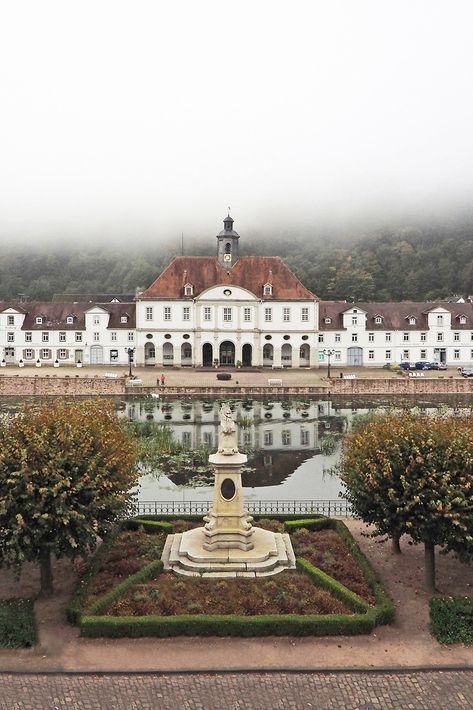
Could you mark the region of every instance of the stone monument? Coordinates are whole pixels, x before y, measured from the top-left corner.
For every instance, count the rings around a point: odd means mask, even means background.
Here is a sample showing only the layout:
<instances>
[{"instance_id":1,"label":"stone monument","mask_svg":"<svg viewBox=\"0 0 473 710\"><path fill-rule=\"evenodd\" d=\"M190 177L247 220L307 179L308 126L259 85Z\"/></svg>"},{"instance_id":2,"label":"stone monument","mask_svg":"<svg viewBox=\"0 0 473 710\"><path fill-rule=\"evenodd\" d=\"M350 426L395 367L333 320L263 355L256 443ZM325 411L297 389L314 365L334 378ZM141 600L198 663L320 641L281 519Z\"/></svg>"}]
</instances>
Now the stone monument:
<instances>
[{"instance_id":1,"label":"stone monument","mask_svg":"<svg viewBox=\"0 0 473 710\"><path fill-rule=\"evenodd\" d=\"M220 422L217 452L209 457L209 462L214 465L215 482L212 508L204 519L205 526L168 536L162 555L165 569L184 575L220 577L251 577L276 574L284 569L295 569L295 559L289 535L265 530L252 526L252 518L244 508L244 503L241 476L241 468L248 458L238 450L237 427L228 404L222 404L220 412Z\"/></svg>"}]
</instances>

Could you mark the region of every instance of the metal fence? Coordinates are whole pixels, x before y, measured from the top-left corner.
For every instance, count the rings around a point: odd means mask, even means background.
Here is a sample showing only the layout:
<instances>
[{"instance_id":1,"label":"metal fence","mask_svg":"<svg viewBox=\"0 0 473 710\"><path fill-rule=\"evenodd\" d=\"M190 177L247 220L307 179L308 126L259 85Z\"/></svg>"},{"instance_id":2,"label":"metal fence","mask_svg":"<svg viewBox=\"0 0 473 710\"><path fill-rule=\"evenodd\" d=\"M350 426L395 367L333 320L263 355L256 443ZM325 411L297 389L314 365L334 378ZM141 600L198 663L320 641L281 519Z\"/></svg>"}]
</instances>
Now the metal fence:
<instances>
[{"instance_id":1,"label":"metal fence","mask_svg":"<svg viewBox=\"0 0 473 710\"><path fill-rule=\"evenodd\" d=\"M344 499L337 499L333 500L285 500L263 501L245 501L245 508L252 514L320 514L329 516L350 517L352 513L349 503ZM209 501L140 501L133 506L135 515L205 515L210 509L213 504Z\"/></svg>"}]
</instances>

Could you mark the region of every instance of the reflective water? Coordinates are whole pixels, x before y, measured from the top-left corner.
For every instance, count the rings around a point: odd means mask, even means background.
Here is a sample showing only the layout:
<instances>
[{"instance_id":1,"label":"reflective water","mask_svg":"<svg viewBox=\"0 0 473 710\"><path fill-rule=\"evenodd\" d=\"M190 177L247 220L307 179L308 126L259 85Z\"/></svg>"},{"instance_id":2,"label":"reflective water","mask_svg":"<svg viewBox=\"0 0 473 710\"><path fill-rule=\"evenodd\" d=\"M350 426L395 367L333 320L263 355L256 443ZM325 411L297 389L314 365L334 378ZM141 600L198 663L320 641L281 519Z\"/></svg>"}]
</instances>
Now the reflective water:
<instances>
[{"instance_id":1,"label":"reflective water","mask_svg":"<svg viewBox=\"0 0 473 710\"><path fill-rule=\"evenodd\" d=\"M350 428L353 417L379 407L396 406L419 406L426 411L430 411L445 403L452 408L467 406L472 398L458 396L449 400L443 395L442 399L406 400L367 399L348 400L341 397L336 399L234 400L230 401L239 429L239 448L248 453L248 465L252 470L242 476L246 500L307 500L336 499L341 489L340 480L329 471L338 461L342 434ZM121 401L121 413L129 418L145 421L166 422L170 427L175 438L191 450L203 445L211 451L215 451L218 435L219 413L219 401L215 399L211 401L176 399L157 400L151 397L141 398L137 397ZM212 492L209 478L184 476L177 473L167 476L159 470L141 477L138 495L140 501L168 501L211 500Z\"/></svg>"}]
</instances>

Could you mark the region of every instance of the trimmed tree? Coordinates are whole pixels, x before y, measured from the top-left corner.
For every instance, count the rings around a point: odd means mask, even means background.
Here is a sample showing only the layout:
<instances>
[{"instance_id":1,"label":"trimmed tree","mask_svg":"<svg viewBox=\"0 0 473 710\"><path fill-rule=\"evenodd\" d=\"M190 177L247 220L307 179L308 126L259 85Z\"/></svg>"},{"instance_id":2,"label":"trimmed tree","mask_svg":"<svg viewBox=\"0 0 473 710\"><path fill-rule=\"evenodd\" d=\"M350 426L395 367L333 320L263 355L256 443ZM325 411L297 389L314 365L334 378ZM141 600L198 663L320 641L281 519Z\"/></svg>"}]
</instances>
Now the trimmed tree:
<instances>
[{"instance_id":1,"label":"trimmed tree","mask_svg":"<svg viewBox=\"0 0 473 710\"><path fill-rule=\"evenodd\" d=\"M137 480L136 459L136 444L116 415L112 404L103 399L80 401L57 400L52 403L26 407L15 419L0 426L0 566L20 566L27 561L39 563L41 572L41 592L46 595L53 592L51 556L73 558L87 554L95 548L98 540L126 510L131 498L130 490Z\"/></svg>"},{"instance_id":2,"label":"trimmed tree","mask_svg":"<svg viewBox=\"0 0 473 710\"><path fill-rule=\"evenodd\" d=\"M398 546L400 535L408 533L413 541L425 545L425 584L430 591L435 589L435 546L440 544L445 552L453 551L465 560L473 554L473 421L472 417L429 416L406 412L395 412L371 417L366 422L362 422L344 438L340 474L346 489L346 496L358 516L375 527L375 535L389 535Z\"/></svg>"}]
</instances>

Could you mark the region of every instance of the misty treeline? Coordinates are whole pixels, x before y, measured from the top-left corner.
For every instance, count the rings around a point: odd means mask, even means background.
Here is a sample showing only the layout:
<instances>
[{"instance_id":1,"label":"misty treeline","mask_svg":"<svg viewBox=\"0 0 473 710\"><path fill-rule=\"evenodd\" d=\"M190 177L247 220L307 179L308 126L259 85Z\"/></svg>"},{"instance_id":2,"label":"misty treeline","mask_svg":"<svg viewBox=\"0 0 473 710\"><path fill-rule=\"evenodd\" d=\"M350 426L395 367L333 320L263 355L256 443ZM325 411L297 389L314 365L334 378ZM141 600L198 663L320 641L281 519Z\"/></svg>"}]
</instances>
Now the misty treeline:
<instances>
[{"instance_id":1,"label":"misty treeline","mask_svg":"<svg viewBox=\"0 0 473 710\"><path fill-rule=\"evenodd\" d=\"M336 238L283 235L271 238L242 238L240 242L241 254L255 254L278 255L284 258L302 282L322 299L373 300L435 300L455 294L467 295L473 292L473 220L468 223L380 231L343 241ZM107 244L96 248L89 245L40 249L4 249L0 259L0 297L4 300L17 300L20 294L25 294L29 300L50 300L54 294L67 293L131 293L137 288L148 287L174 256L180 253L180 243L173 245L140 245L136 241L128 246ZM196 242L187 241L185 253L196 255L211 254L212 239Z\"/></svg>"}]
</instances>

